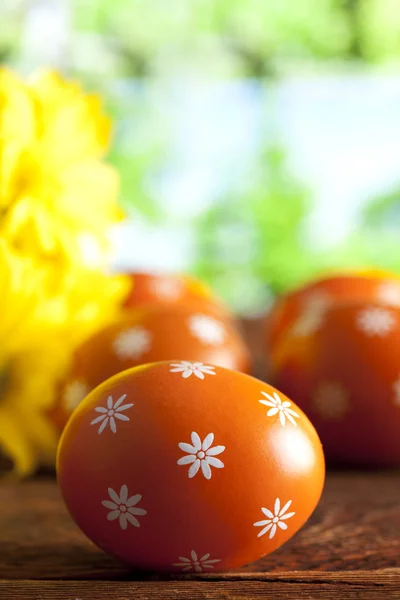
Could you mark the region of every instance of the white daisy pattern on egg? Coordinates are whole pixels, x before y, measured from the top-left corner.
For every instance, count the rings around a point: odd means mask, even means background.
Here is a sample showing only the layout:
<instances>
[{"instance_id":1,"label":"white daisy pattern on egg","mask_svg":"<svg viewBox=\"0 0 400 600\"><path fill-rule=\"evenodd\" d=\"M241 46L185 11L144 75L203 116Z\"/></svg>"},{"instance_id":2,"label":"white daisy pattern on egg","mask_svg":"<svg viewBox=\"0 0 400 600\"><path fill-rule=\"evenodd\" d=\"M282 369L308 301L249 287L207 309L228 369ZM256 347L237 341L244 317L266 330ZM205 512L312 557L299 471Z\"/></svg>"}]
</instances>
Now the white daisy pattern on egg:
<instances>
[{"instance_id":1,"label":"white daisy pattern on egg","mask_svg":"<svg viewBox=\"0 0 400 600\"><path fill-rule=\"evenodd\" d=\"M213 568L216 563L221 562L221 559L210 559L210 553L205 554L199 558L197 553L193 549L190 553L190 558L183 557L181 556L177 559L181 562L173 563L172 567L173 566L182 568L182 572L191 572L200 573Z\"/></svg>"},{"instance_id":2,"label":"white daisy pattern on egg","mask_svg":"<svg viewBox=\"0 0 400 600\"><path fill-rule=\"evenodd\" d=\"M400 283L390 282L385 282L380 284L377 290L377 300L386 305L396 307L400 307Z\"/></svg>"},{"instance_id":3,"label":"white daisy pattern on egg","mask_svg":"<svg viewBox=\"0 0 400 600\"><path fill-rule=\"evenodd\" d=\"M140 527L140 523L137 517L146 515L147 511L142 508L138 508L137 504L141 501L142 497L140 494L136 494L130 497L129 496L127 485L121 485L119 496L112 488L108 488L108 493L111 500L103 500L102 505L111 511L107 515L107 520L112 521L119 520L119 525L122 530L126 530L129 523L135 527Z\"/></svg>"},{"instance_id":4,"label":"white daisy pattern on egg","mask_svg":"<svg viewBox=\"0 0 400 600\"><path fill-rule=\"evenodd\" d=\"M88 394L90 391L90 387L85 381L80 379L76 379L68 383L64 390L63 397L64 404L67 409L71 411L75 409Z\"/></svg>"},{"instance_id":5,"label":"white daisy pattern on egg","mask_svg":"<svg viewBox=\"0 0 400 600\"><path fill-rule=\"evenodd\" d=\"M195 432L191 432L191 440L192 444L182 442L178 444L180 450L188 454L180 458L177 462L178 465L190 465L188 472L188 477L193 478L198 472L200 468L204 477L209 480L212 475L211 466L220 469L225 467L224 463L219 459L215 457L225 451L225 446L220 445L212 447L214 440L214 434L210 433L201 441L200 436Z\"/></svg>"},{"instance_id":6,"label":"white daisy pattern on egg","mask_svg":"<svg viewBox=\"0 0 400 600\"><path fill-rule=\"evenodd\" d=\"M196 362L182 361L178 363L171 363L170 366L171 367L170 372L173 373L181 373L184 379L190 378L193 374L195 378L203 380L205 379L205 375L216 375L214 366L205 365L200 362Z\"/></svg>"},{"instance_id":7,"label":"white daisy pattern on egg","mask_svg":"<svg viewBox=\"0 0 400 600\"><path fill-rule=\"evenodd\" d=\"M265 392L260 392L266 399L259 400L259 403L264 405L270 408L267 413L268 418L279 414L279 420L282 426L285 427L287 418L294 426L298 426L294 418L300 418L296 412L290 408L292 403L287 400L282 401L278 393L273 391L273 396Z\"/></svg>"},{"instance_id":8,"label":"white daisy pattern on egg","mask_svg":"<svg viewBox=\"0 0 400 600\"><path fill-rule=\"evenodd\" d=\"M329 421L338 421L343 419L350 410L349 394L341 383L333 381L319 383L312 397L312 406L317 414L323 419Z\"/></svg>"},{"instance_id":9,"label":"white daisy pattern on egg","mask_svg":"<svg viewBox=\"0 0 400 600\"><path fill-rule=\"evenodd\" d=\"M182 282L172 279L163 278L153 280L150 285L151 289L155 295L162 299L173 301L178 299L182 292Z\"/></svg>"},{"instance_id":10,"label":"white daisy pattern on egg","mask_svg":"<svg viewBox=\"0 0 400 600\"><path fill-rule=\"evenodd\" d=\"M122 421L128 421L130 420L128 416L122 413L130 408L134 405L133 403L123 404L124 401L128 395L124 394L114 403L111 394L107 400L107 407L99 406L95 408L95 412L102 414L91 421L90 425L94 425L101 423L98 430L99 436L103 432L108 425L113 433L117 433L116 419Z\"/></svg>"},{"instance_id":11,"label":"white daisy pattern on egg","mask_svg":"<svg viewBox=\"0 0 400 600\"><path fill-rule=\"evenodd\" d=\"M321 326L325 318L326 313L332 302L330 297L326 292L320 291L315 291L306 297L303 303L303 310L291 328L291 333L297 337L303 337L308 336L316 332Z\"/></svg>"},{"instance_id":12,"label":"white daisy pattern on egg","mask_svg":"<svg viewBox=\"0 0 400 600\"><path fill-rule=\"evenodd\" d=\"M371 306L359 311L356 321L356 325L366 336L373 337L375 336L380 337L384 337L390 333L396 324L396 319L393 313L389 310L379 307Z\"/></svg>"},{"instance_id":13,"label":"white daisy pattern on egg","mask_svg":"<svg viewBox=\"0 0 400 600\"><path fill-rule=\"evenodd\" d=\"M269 532L269 539L273 539L276 534L278 529L287 530L288 526L285 521L291 518L295 515L295 512L286 513L293 501L289 500L281 509L281 502L279 498L276 498L273 511L270 510L264 507L260 509L268 519L255 522L254 527L262 527L262 530L258 533L257 537L261 537Z\"/></svg>"},{"instance_id":14,"label":"white daisy pattern on egg","mask_svg":"<svg viewBox=\"0 0 400 600\"><path fill-rule=\"evenodd\" d=\"M152 333L142 326L137 325L119 333L113 343L113 348L116 355L121 359L137 359L151 349L152 339Z\"/></svg>"},{"instance_id":15,"label":"white daisy pattern on egg","mask_svg":"<svg viewBox=\"0 0 400 600\"><path fill-rule=\"evenodd\" d=\"M225 329L223 324L214 318L204 315L198 314L190 317L188 321L190 332L204 344L216 346L222 344L225 338Z\"/></svg>"},{"instance_id":16,"label":"white daisy pattern on egg","mask_svg":"<svg viewBox=\"0 0 400 600\"><path fill-rule=\"evenodd\" d=\"M400 407L400 374L398 378L393 384L393 387L392 385L394 395L393 402L395 406Z\"/></svg>"}]
</instances>

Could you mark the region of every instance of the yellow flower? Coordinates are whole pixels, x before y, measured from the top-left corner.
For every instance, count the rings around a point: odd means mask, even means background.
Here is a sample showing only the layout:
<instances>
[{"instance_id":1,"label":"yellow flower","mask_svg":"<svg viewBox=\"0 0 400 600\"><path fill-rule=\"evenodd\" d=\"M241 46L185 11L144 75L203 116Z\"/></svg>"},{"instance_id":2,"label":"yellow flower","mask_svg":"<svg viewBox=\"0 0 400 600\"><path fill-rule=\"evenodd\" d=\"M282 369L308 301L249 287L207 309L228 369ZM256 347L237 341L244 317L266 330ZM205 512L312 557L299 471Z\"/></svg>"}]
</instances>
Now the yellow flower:
<instances>
[{"instance_id":1,"label":"yellow flower","mask_svg":"<svg viewBox=\"0 0 400 600\"><path fill-rule=\"evenodd\" d=\"M118 313L129 284L124 278L106 275L110 225L122 217L117 204L118 178L114 170L102 160L110 140L110 121L103 115L98 97L84 94L77 84L65 81L57 74L43 71L26 83L8 70L0 69L0 393L0 450L10 458L18 475L29 473L41 462L53 462L58 436L51 420L51 412L57 401L58 390L68 367L75 346L97 329L112 321Z\"/></svg>"},{"instance_id":2,"label":"yellow flower","mask_svg":"<svg viewBox=\"0 0 400 600\"><path fill-rule=\"evenodd\" d=\"M111 222L119 220L122 216L116 202L118 191L118 177L114 170L102 161L110 139L111 124L101 111L100 102L96 96L84 94L76 84L65 81L57 74L44 71L35 76L26 84L14 74L4 69L0 71L0 232L13 242L16 248L28 253L63 254L67 260L76 260L77 254L76 241L77 236L87 233L96 237L104 253L108 245L107 228Z\"/></svg>"},{"instance_id":3,"label":"yellow flower","mask_svg":"<svg viewBox=\"0 0 400 600\"><path fill-rule=\"evenodd\" d=\"M1 309L0 330L0 447L6 455L10 457L18 474L23 475L30 472L41 463L52 463L55 455L58 433L49 416L50 410L57 401L60 384L69 366L74 347L94 331L115 318L127 286L125 279L109 277L98 271L89 272L84 269L70 272L63 282L65 287L60 287L56 280L52 284L47 268L14 252L4 240L0 239L0 288L2 292L0 303Z\"/></svg>"}]
</instances>

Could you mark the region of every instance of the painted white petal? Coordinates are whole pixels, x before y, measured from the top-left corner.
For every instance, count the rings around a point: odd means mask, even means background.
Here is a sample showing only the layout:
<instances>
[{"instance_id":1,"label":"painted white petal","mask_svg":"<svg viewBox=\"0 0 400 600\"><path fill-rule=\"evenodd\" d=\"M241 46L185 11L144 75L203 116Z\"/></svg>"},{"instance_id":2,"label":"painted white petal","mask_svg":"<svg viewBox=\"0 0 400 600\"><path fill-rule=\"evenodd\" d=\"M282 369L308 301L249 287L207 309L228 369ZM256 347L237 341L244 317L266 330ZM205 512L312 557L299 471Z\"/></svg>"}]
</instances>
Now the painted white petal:
<instances>
[{"instance_id":1,"label":"painted white petal","mask_svg":"<svg viewBox=\"0 0 400 600\"><path fill-rule=\"evenodd\" d=\"M188 477L191 478L193 478L197 473L200 467L200 462L202 462L198 459L196 459L189 469L188 473Z\"/></svg>"},{"instance_id":2,"label":"painted white petal","mask_svg":"<svg viewBox=\"0 0 400 600\"><path fill-rule=\"evenodd\" d=\"M202 460L201 462L201 466L204 477L209 480L209 478L210 480L212 475L211 470L207 461L206 460Z\"/></svg>"},{"instance_id":3,"label":"painted white petal","mask_svg":"<svg viewBox=\"0 0 400 600\"><path fill-rule=\"evenodd\" d=\"M176 368L170 369L170 372L174 373L178 372L182 372L182 371L186 370L186 366L182 365L170 365L175 367Z\"/></svg>"},{"instance_id":4,"label":"painted white petal","mask_svg":"<svg viewBox=\"0 0 400 600\"><path fill-rule=\"evenodd\" d=\"M126 505L127 507L131 507L136 505L141 499L143 497L139 494L135 494L137 495L132 496L127 500Z\"/></svg>"},{"instance_id":5,"label":"painted white petal","mask_svg":"<svg viewBox=\"0 0 400 600\"><path fill-rule=\"evenodd\" d=\"M211 448L206 452L207 456L215 456L221 453L225 450L226 447L221 445L220 445L212 448Z\"/></svg>"},{"instance_id":6,"label":"painted white petal","mask_svg":"<svg viewBox=\"0 0 400 600\"><path fill-rule=\"evenodd\" d=\"M224 468L224 463L220 460L217 458L210 456L212 457L208 457L208 456L203 460L203 464L205 462L212 466L216 468Z\"/></svg>"},{"instance_id":7,"label":"painted white petal","mask_svg":"<svg viewBox=\"0 0 400 600\"><path fill-rule=\"evenodd\" d=\"M202 449L203 451L207 451L210 447L212 444L214 440L214 435L213 433L209 433L204 439L202 445Z\"/></svg>"},{"instance_id":8,"label":"painted white petal","mask_svg":"<svg viewBox=\"0 0 400 600\"><path fill-rule=\"evenodd\" d=\"M115 503L110 501L104 500L106 501L102 501L102 505L107 508L111 510L115 510L118 509L118 504Z\"/></svg>"},{"instance_id":9,"label":"painted white petal","mask_svg":"<svg viewBox=\"0 0 400 600\"><path fill-rule=\"evenodd\" d=\"M115 420L113 416L111 416L110 419L110 428L113 433L116 433L117 430Z\"/></svg>"},{"instance_id":10,"label":"painted white petal","mask_svg":"<svg viewBox=\"0 0 400 600\"><path fill-rule=\"evenodd\" d=\"M204 566L211 565L213 563L221 562L221 559L214 559L210 560L206 560L204 564Z\"/></svg>"},{"instance_id":11,"label":"painted white petal","mask_svg":"<svg viewBox=\"0 0 400 600\"><path fill-rule=\"evenodd\" d=\"M120 515L120 511L118 509L108 513L107 516L107 520L112 521L116 520Z\"/></svg>"},{"instance_id":12,"label":"painted white petal","mask_svg":"<svg viewBox=\"0 0 400 600\"><path fill-rule=\"evenodd\" d=\"M189 566L185 566L182 570L183 572L187 572L192 570L192 565L190 564Z\"/></svg>"},{"instance_id":13,"label":"painted white petal","mask_svg":"<svg viewBox=\"0 0 400 600\"><path fill-rule=\"evenodd\" d=\"M281 508L281 505L280 500L281 499L277 498L274 505L274 512L275 516L278 516Z\"/></svg>"},{"instance_id":14,"label":"painted white petal","mask_svg":"<svg viewBox=\"0 0 400 600\"><path fill-rule=\"evenodd\" d=\"M193 549L191 552L191 557L192 561L197 561L198 559L197 554Z\"/></svg>"},{"instance_id":15,"label":"painted white petal","mask_svg":"<svg viewBox=\"0 0 400 600\"><path fill-rule=\"evenodd\" d=\"M287 524L282 521L278 521L278 524L277 522L278 527L282 529L283 530L289 529L288 528Z\"/></svg>"},{"instance_id":16,"label":"painted white petal","mask_svg":"<svg viewBox=\"0 0 400 600\"><path fill-rule=\"evenodd\" d=\"M192 454L197 452L197 449L193 446L187 443L179 443L178 446L182 451L188 453Z\"/></svg>"},{"instance_id":17,"label":"painted white petal","mask_svg":"<svg viewBox=\"0 0 400 600\"><path fill-rule=\"evenodd\" d=\"M271 530L270 529L269 539L272 539L275 535L277 529L276 524L273 524Z\"/></svg>"},{"instance_id":18,"label":"painted white petal","mask_svg":"<svg viewBox=\"0 0 400 600\"><path fill-rule=\"evenodd\" d=\"M276 404L275 403L263 400L259 400L259 404L260 403L266 406L276 408Z\"/></svg>"},{"instance_id":19,"label":"painted white petal","mask_svg":"<svg viewBox=\"0 0 400 600\"><path fill-rule=\"evenodd\" d=\"M183 557L178 557L178 559L184 563L190 563L190 559ZM177 566L181 566L180 563L179 565L175 565Z\"/></svg>"},{"instance_id":20,"label":"painted white petal","mask_svg":"<svg viewBox=\"0 0 400 600\"><path fill-rule=\"evenodd\" d=\"M120 406L127 396L128 395L124 394L115 402L114 406L114 410L118 408Z\"/></svg>"},{"instance_id":21,"label":"painted white petal","mask_svg":"<svg viewBox=\"0 0 400 600\"><path fill-rule=\"evenodd\" d=\"M102 415L98 417L93 420L92 420L90 424L93 425L100 422L107 417L106 416L105 414L103 415Z\"/></svg>"},{"instance_id":22,"label":"painted white petal","mask_svg":"<svg viewBox=\"0 0 400 600\"><path fill-rule=\"evenodd\" d=\"M127 519L125 514L124 513L120 513L119 521L121 528L121 529L126 530L127 528Z\"/></svg>"},{"instance_id":23,"label":"painted white petal","mask_svg":"<svg viewBox=\"0 0 400 600\"><path fill-rule=\"evenodd\" d=\"M118 505L122 504L118 495L112 488L108 488L108 492L111 499Z\"/></svg>"},{"instance_id":24,"label":"painted white petal","mask_svg":"<svg viewBox=\"0 0 400 600\"><path fill-rule=\"evenodd\" d=\"M194 447L196 451L199 451L201 448L201 441L199 435L195 432L193 431L191 434L191 440Z\"/></svg>"},{"instance_id":25,"label":"painted white petal","mask_svg":"<svg viewBox=\"0 0 400 600\"><path fill-rule=\"evenodd\" d=\"M297 513L294 512L290 512L292 513L288 513L280 517L280 520L285 520L292 517Z\"/></svg>"},{"instance_id":26,"label":"painted white petal","mask_svg":"<svg viewBox=\"0 0 400 600\"><path fill-rule=\"evenodd\" d=\"M199 565L194 565L194 572L199 573L203 572L202 571L202 567Z\"/></svg>"},{"instance_id":27,"label":"painted white petal","mask_svg":"<svg viewBox=\"0 0 400 600\"><path fill-rule=\"evenodd\" d=\"M127 415L119 414L117 411L115 414L114 412L114 417L117 419L124 421L130 421L129 417L125 416Z\"/></svg>"},{"instance_id":28,"label":"painted white petal","mask_svg":"<svg viewBox=\"0 0 400 600\"><path fill-rule=\"evenodd\" d=\"M131 403L130 404L126 404L122 406L120 406L117 410L118 414L119 413L126 410L130 408L135 404Z\"/></svg>"},{"instance_id":29,"label":"painted white petal","mask_svg":"<svg viewBox=\"0 0 400 600\"><path fill-rule=\"evenodd\" d=\"M106 413L109 411L104 407L96 407L95 410L97 412L102 413Z\"/></svg>"},{"instance_id":30,"label":"painted white petal","mask_svg":"<svg viewBox=\"0 0 400 600\"><path fill-rule=\"evenodd\" d=\"M285 419L285 415L284 415L283 411L280 411L280 415L279 416L280 422L283 427L285 427L285 423L286 423Z\"/></svg>"},{"instance_id":31,"label":"painted white petal","mask_svg":"<svg viewBox=\"0 0 400 600\"><path fill-rule=\"evenodd\" d=\"M216 375L216 372L214 371L212 367L208 367L203 366L200 370L204 373L210 375Z\"/></svg>"},{"instance_id":32,"label":"painted white petal","mask_svg":"<svg viewBox=\"0 0 400 600\"><path fill-rule=\"evenodd\" d=\"M263 396L265 396L269 400L275 405L280 403L280 400L278 396L278 401L272 396L269 394L265 392L261 392Z\"/></svg>"},{"instance_id":33,"label":"painted white petal","mask_svg":"<svg viewBox=\"0 0 400 600\"><path fill-rule=\"evenodd\" d=\"M273 517L274 519L274 516L272 512L268 509L267 508L263 508L261 509L264 514L268 517L272 519Z\"/></svg>"},{"instance_id":34,"label":"painted white petal","mask_svg":"<svg viewBox=\"0 0 400 600\"><path fill-rule=\"evenodd\" d=\"M146 515L147 513L147 511L145 509L134 507L130 508L128 508L128 513L135 515Z\"/></svg>"},{"instance_id":35,"label":"painted white petal","mask_svg":"<svg viewBox=\"0 0 400 600\"><path fill-rule=\"evenodd\" d=\"M201 370L196 369L195 371L194 369L194 375L198 378L202 380L204 380L205 377Z\"/></svg>"},{"instance_id":36,"label":"painted white petal","mask_svg":"<svg viewBox=\"0 0 400 600\"><path fill-rule=\"evenodd\" d=\"M273 407L275 408L271 408L267 413L267 416L272 416L276 415L279 411L280 410L276 407Z\"/></svg>"},{"instance_id":37,"label":"painted white petal","mask_svg":"<svg viewBox=\"0 0 400 600\"><path fill-rule=\"evenodd\" d=\"M259 521L253 524L253 526L260 526L262 527L271 523L272 522L271 519L267 519L269 520L265 520Z\"/></svg>"},{"instance_id":38,"label":"painted white petal","mask_svg":"<svg viewBox=\"0 0 400 600\"><path fill-rule=\"evenodd\" d=\"M283 407L288 408L291 406L291 402L286 401L285 400L282 404Z\"/></svg>"},{"instance_id":39,"label":"painted white petal","mask_svg":"<svg viewBox=\"0 0 400 600\"><path fill-rule=\"evenodd\" d=\"M282 516L288 509L291 505L292 504L292 500L289 500L283 507L280 511L279 515L277 516Z\"/></svg>"},{"instance_id":40,"label":"painted white petal","mask_svg":"<svg viewBox=\"0 0 400 600\"><path fill-rule=\"evenodd\" d=\"M294 410L290 409L286 409L285 412L288 414L295 416L295 417L299 418L298 412L297 414Z\"/></svg>"},{"instance_id":41,"label":"painted white petal","mask_svg":"<svg viewBox=\"0 0 400 600\"><path fill-rule=\"evenodd\" d=\"M109 396L107 400L107 405L109 410L111 410L113 407L113 401L112 396Z\"/></svg>"},{"instance_id":42,"label":"painted white petal","mask_svg":"<svg viewBox=\"0 0 400 600\"><path fill-rule=\"evenodd\" d=\"M120 491L120 501L122 504L126 504L128 497L128 489L126 485L122 485Z\"/></svg>"},{"instance_id":43,"label":"painted white petal","mask_svg":"<svg viewBox=\"0 0 400 600\"><path fill-rule=\"evenodd\" d=\"M100 426L98 432L98 434L101 434L103 432L107 425L109 420L109 417L106 417Z\"/></svg>"},{"instance_id":44,"label":"painted white petal","mask_svg":"<svg viewBox=\"0 0 400 600\"><path fill-rule=\"evenodd\" d=\"M187 455L179 459L177 462L178 465L184 465L193 463L196 459L196 455L192 455Z\"/></svg>"},{"instance_id":45,"label":"painted white petal","mask_svg":"<svg viewBox=\"0 0 400 600\"><path fill-rule=\"evenodd\" d=\"M280 396L275 392L274 391L273 395L277 403L280 404L282 403Z\"/></svg>"},{"instance_id":46,"label":"painted white petal","mask_svg":"<svg viewBox=\"0 0 400 600\"><path fill-rule=\"evenodd\" d=\"M200 562L206 561L210 556L210 553L208 553L204 555L200 558Z\"/></svg>"},{"instance_id":47,"label":"painted white petal","mask_svg":"<svg viewBox=\"0 0 400 600\"><path fill-rule=\"evenodd\" d=\"M124 514L128 522L132 524L132 525L136 527L140 527L140 524L138 520L129 512Z\"/></svg>"},{"instance_id":48,"label":"painted white petal","mask_svg":"<svg viewBox=\"0 0 400 600\"><path fill-rule=\"evenodd\" d=\"M290 414L286 414L286 416L291 423L295 426L297 427L297 423L296 422Z\"/></svg>"},{"instance_id":49,"label":"painted white petal","mask_svg":"<svg viewBox=\"0 0 400 600\"><path fill-rule=\"evenodd\" d=\"M188 369L183 372L182 377L186 379L190 377L192 375L193 371L189 369Z\"/></svg>"},{"instance_id":50,"label":"painted white petal","mask_svg":"<svg viewBox=\"0 0 400 600\"><path fill-rule=\"evenodd\" d=\"M261 537L266 533L272 528L272 523L270 523L263 529L258 533L257 537Z\"/></svg>"}]
</instances>

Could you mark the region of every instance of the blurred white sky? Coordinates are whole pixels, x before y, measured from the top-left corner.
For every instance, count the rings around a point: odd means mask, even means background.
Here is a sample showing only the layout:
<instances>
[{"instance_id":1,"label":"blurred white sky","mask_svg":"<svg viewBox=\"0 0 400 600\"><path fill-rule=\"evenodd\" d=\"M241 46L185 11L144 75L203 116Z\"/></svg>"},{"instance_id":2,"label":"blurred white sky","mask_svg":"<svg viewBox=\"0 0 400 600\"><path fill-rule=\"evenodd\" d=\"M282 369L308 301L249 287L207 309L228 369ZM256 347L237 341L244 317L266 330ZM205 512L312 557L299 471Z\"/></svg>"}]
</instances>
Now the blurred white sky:
<instances>
[{"instance_id":1,"label":"blurred white sky","mask_svg":"<svg viewBox=\"0 0 400 600\"><path fill-rule=\"evenodd\" d=\"M357 224L360 207L377 194L389 190L400 181L400 78L390 75L364 73L345 76L321 76L288 78L280 82L275 89L271 112L267 118L272 135L286 147L291 171L312 190L315 200L315 209L310 216L309 227L310 238L315 245L326 247L343 239ZM215 82L194 81L175 83L159 92L159 107L174 133L171 145L169 174L157 191L160 200L176 218L197 214L225 191L239 185L258 148L266 118L265 98L256 84L240 82ZM138 222L119 231L118 254L122 260L139 264L146 260L156 262L160 253L169 268L184 268L192 258L191 239L184 226L151 233L143 223ZM126 236L130 239L140 238L144 245L126 244ZM143 246L148 249L143 256Z\"/></svg>"}]
</instances>

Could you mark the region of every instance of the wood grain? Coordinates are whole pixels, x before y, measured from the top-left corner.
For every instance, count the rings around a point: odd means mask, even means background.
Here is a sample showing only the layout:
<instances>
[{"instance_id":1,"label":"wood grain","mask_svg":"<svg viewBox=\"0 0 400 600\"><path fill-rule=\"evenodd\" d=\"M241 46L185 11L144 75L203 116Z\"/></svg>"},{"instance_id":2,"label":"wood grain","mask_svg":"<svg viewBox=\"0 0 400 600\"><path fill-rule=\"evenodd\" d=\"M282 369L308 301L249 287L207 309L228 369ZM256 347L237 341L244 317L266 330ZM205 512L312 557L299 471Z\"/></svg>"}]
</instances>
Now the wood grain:
<instances>
[{"instance_id":1,"label":"wood grain","mask_svg":"<svg viewBox=\"0 0 400 600\"><path fill-rule=\"evenodd\" d=\"M371 576L362 572L356 576L343 579L338 577L310 579L297 579L295 573L289 578L259 580L257 579L232 581L221 580L211 581L183 581L112 582L38 582L24 581L11 583L0 581L0 599L9 600L146 600L154 599L163 600L238 600L252 599L279 600L285 599L330 600L376 600L383 598L388 600L400 598L400 587L397 573L393 576L385 573L373 580Z\"/></svg>"},{"instance_id":2,"label":"wood grain","mask_svg":"<svg viewBox=\"0 0 400 600\"><path fill-rule=\"evenodd\" d=\"M282 598L359 599L400 598L400 475L394 472L372 473L337 472L329 474L321 503L307 525L284 547L262 560L234 572L193 577L159 575L134 571L104 554L89 542L74 524L65 509L55 482L50 477L0 487L0 599L71 600L127 600L187 598L192 600L203 599Z\"/></svg>"}]
</instances>

